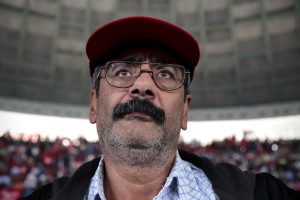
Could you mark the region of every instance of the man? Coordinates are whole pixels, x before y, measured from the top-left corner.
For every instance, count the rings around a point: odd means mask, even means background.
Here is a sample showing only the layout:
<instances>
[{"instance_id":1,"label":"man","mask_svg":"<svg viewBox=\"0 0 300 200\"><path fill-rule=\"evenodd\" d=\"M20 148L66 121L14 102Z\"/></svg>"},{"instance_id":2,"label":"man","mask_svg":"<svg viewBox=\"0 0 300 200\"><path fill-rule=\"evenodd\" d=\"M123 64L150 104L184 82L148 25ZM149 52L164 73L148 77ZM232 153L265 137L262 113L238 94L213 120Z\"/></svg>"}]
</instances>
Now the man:
<instances>
[{"instance_id":1,"label":"man","mask_svg":"<svg viewBox=\"0 0 300 200\"><path fill-rule=\"evenodd\" d=\"M174 25L157 19L146 17L128 17L107 24L95 31L88 40L86 50L90 63L90 72L94 85L91 94L90 112L89 116L90 122L96 124L100 145L103 151L103 156L86 163L77 170L71 178L64 177L40 188L26 199L81 199L98 200L111 199L115 200L122 199L225 199L233 200L252 199L300 199L299 193L287 187L272 176L265 174L254 175L250 172L243 172L231 165L227 164L213 165L208 159L199 157L189 153L177 150L177 143L181 129L187 130L188 110L191 99L189 91L189 85L193 78L194 72L200 57L200 50L197 42L189 33Z\"/></svg>"}]
</instances>

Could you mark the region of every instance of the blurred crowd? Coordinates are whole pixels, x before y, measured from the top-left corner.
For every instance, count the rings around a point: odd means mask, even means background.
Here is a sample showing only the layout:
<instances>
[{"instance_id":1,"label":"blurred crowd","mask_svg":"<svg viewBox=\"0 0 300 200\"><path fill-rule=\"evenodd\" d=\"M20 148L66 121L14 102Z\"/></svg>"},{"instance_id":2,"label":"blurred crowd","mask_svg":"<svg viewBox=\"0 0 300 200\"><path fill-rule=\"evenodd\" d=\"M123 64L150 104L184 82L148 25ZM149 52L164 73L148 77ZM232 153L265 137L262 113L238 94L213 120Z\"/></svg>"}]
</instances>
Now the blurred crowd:
<instances>
[{"instance_id":1,"label":"blurred crowd","mask_svg":"<svg viewBox=\"0 0 300 200\"><path fill-rule=\"evenodd\" d=\"M9 133L5 133L0 138L0 200L13 200L31 193L35 189L40 186L53 181L55 178L72 174L77 168L85 162L101 154L98 143L91 143L82 138L72 141L66 138L58 138L54 141L41 138L40 135L22 135L17 139L13 138Z\"/></svg>"},{"instance_id":2,"label":"blurred crowd","mask_svg":"<svg viewBox=\"0 0 300 200\"><path fill-rule=\"evenodd\" d=\"M267 139L263 141L256 139L252 140L248 140L245 132L244 137L241 141L237 141L235 137L227 138L221 141L213 141L210 145L202 146L196 141L187 144L183 142L179 143L179 148L195 153L195 154L207 157L215 163L230 163L238 167L243 170L249 170L255 173L267 172L278 178L290 187L297 190L300 190L300 140L281 140L273 141Z\"/></svg>"},{"instance_id":3,"label":"blurred crowd","mask_svg":"<svg viewBox=\"0 0 300 200\"><path fill-rule=\"evenodd\" d=\"M98 142L89 142L83 138L79 138L76 140L71 140L67 138L58 138L53 141L41 138L40 135L22 135L18 138L13 138L8 131L0 137L0 200L13 200L30 193L35 189L40 186L53 181L55 178L72 174L77 168L85 162L102 154ZM179 148L207 157L215 163L225 162L234 164L244 170L250 170L256 173L261 172L267 172L272 174L280 179L288 185L296 190L300 190L300 140L282 140L274 141L266 140L264 141L247 139L247 134L245 134L244 139L240 141L236 141L235 137L227 138L222 141L215 141L208 145L202 145L196 141L189 143L179 142Z\"/></svg>"}]
</instances>

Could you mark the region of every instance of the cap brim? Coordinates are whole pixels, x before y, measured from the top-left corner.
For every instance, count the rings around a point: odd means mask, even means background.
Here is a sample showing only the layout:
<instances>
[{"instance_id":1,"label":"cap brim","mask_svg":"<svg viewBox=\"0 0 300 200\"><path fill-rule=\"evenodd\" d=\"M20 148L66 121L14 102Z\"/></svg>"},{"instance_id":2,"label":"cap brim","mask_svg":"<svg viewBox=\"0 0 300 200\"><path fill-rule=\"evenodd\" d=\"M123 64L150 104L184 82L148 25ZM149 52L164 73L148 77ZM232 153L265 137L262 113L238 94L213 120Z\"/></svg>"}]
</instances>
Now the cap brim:
<instances>
[{"instance_id":1,"label":"cap brim","mask_svg":"<svg viewBox=\"0 0 300 200\"><path fill-rule=\"evenodd\" d=\"M191 80L192 80L195 68L199 62L200 56L200 48L198 42L189 33L177 26L162 20L154 18L141 16L135 16L120 19L109 23L101 27L94 32L87 41L86 52L90 62L90 73L92 74L94 70L92 67L91 63L98 60L112 50L127 42L142 41L144 40L153 41L163 45L178 54L187 62L186 64L191 73Z\"/></svg>"}]
</instances>

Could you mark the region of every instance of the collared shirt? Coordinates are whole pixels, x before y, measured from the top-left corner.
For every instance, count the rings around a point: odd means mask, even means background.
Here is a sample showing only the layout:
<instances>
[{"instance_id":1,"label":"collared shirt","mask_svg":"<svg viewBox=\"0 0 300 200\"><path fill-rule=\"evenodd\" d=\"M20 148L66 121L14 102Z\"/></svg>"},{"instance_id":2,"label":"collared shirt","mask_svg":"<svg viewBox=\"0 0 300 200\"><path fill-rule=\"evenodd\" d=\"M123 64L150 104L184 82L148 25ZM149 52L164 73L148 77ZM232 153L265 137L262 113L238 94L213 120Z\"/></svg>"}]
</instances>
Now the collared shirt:
<instances>
[{"instance_id":1,"label":"collared shirt","mask_svg":"<svg viewBox=\"0 0 300 200\"><path fill-rule=\"evenodd\" d=\"M168 177L165 183L158 195L153 198L155 200L171 200L184 199L188 200L193 199L202 200L219 200L219 198L213 190L211 183L203 171L192 164L188 162L181 159L177 151L175 162ZM106 200L104 193L103 180L104 180L103 169L104 165L103 156L99 163L99 165L91 181L88 192L85 198L87 200Z\"/></svg>"}]
</instances>

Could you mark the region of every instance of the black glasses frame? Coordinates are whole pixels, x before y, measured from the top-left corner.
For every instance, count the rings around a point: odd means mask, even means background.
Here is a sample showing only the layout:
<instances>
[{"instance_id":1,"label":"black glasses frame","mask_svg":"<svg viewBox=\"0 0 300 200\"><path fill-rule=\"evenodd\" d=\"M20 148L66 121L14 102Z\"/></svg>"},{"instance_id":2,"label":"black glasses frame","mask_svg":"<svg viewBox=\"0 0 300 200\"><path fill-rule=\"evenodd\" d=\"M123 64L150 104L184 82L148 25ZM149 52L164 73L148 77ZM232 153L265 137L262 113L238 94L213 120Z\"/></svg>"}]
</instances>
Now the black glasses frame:
<instances>
[{"instance_id":1,"label":"black glasses frame","mask_svg":"<svg viewBox=\"0 0 300 200\"><path fill-rule=\"evenodd\" d=\"M156 86L161 90L164 91L172 91L177 90L182 87L188 78L190 74L190 72L186 70L186 68L180 65L176 64L155 63L149 62L143 62L125 61L109 61L111 62L107 62L104 66L101 67L101 66L96 78L96 82L98 82L99 78L105 78L108 84L114 87L119 88L128 88L135 84L134 83L134 81L131 85L123 87L119 86L112 85L107 79L107 74L105 71L105 75L102 77L100 76L101 72L103 69L107 69L110 64L115 63L124 63L128 64L132 63L133 64L137 64L140 69L140 70L139 74L135 77L136 79L143 73L149 73ZM168 89L162 88L158 85L153 77L153 70L142 70L141 67L142 64L157 65L157 66L161 65L168 66L174 66L182 68L184 73L182 83L176 88L172 89Z\"/></svg>"}]
</instances>

